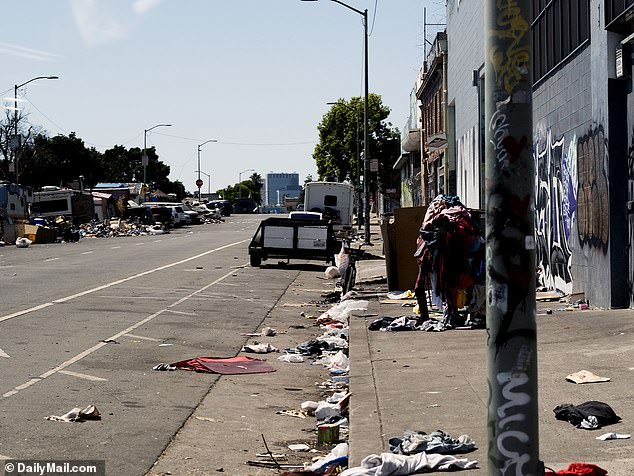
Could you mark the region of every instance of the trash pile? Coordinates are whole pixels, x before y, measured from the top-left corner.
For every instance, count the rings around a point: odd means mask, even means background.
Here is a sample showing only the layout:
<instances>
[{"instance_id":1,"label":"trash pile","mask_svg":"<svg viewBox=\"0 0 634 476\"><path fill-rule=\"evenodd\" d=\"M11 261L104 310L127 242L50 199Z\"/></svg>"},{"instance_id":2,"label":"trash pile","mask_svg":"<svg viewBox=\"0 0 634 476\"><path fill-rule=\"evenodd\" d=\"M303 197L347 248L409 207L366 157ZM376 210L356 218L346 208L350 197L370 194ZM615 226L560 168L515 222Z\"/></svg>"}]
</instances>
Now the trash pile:
<instances>
[{"instance_id":1,"label":"trash pile","mask_svg":"<svg viewBox=\"0 0 634 476\"><path fill-rule=\"evenodd\" d=\"M350 299L337 303L317 317L302 312L300 316L305 319L311 319L321 329L322 335L298 344L294 347L284 349L278 360L291 364L306 364L322 366L328 370L329 376L327 380L316 384L321 391L323 400L318 401L308 400L298 403L298 407L280 411L276 414L298 418L314 418L314 422L318 445L335 445L326 456L296 468L300 472L284 474L322 474L346 468L348 463L348 446L346 441L349 429L348 410L351 395L349 391L349 360L348 356L349 328L349 318L353 311L368 310L368 301ZM290 445L289 449L296 451L309 451L309 445ZM263 462L249 462L248 464L263 466ZM255 344L249 344L244 347L249 347Z\"/></svg>"},{"instance_id":2,"label":"trash pile","mask_svg":"<svg viewBox=\"0 0 634 476\"><path fill-rule=\"evenodd\" d=\"M169 233L169 230L159 224L148 225L122 219L113 219L100 222L93 222L79 225L79 238L107 238L123 236L136 236L157 235Z\"/></svg>"},{"instance_id":3,"label":"trash pile","mask_svg":"<svg viewBox=\"0 0 634 476\"><path fill-rule=\"evenodd\" d=\"M461 326L467 323L483 327L485 323L485 247L478 223L457 196L449 196L440 194L430 203L419 231L415 256L418 261L419 271L414 292L419 304L421 322L427 319L427 288L431 288L430 299L434 305L443 310L443 325L448 326ZM466 306L466 314L459 311Z\"/></svg>"}]
</instances>

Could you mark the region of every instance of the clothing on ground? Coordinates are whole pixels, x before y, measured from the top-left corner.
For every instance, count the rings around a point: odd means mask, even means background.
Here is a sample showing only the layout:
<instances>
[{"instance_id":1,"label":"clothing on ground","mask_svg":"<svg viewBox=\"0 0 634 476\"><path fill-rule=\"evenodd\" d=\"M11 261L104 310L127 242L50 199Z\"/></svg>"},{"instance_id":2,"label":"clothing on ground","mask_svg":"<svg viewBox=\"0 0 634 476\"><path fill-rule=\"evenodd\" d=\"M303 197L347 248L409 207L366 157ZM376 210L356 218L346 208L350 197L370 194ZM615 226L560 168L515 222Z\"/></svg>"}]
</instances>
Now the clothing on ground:
<instances>
[{"instance_id":1,"label":"clothing on ground","mask_svg":"<svg viewBox=\"0 0 634 476\"><path fill-rule=\"evenodd\" d=\"M559 405L553 410L555 414L556 419L566 421L574 425L578 428L591 429L599 428L602 426L617 423L622 420L607 403L597 401L587 401L578 405L566 404Z\"/></svg>"},{"instance_id":2,"label":"clothing on ground","mask_svg":"<svg viewBox=\"0 0 634 476\"><path fill-rule=\"evenodd\" d=\"M423 452L429 453L450 454L466 453L476 450L476 443L467 435L462 435L457 438L453 438L448 434L440 430L428 434L425 432L407 430L404 433L403 439L395 437L389 439L389 445L391 453L408 455Z\"/></svg>"},{"instance_id":3,"label":"clothing on ground","mask_svg":"<svg viewBox=\"0 0 634 476\"><path fill-rule=\"evenodd\" d=\"M460 469L471 469L477 467L477 460L459 459L451 455L429 454L423 452L413 455L397 455L390 453L383 453L380 455L373 454L366 457L362 460L360 466L347 469L340 474L340 476L404 476L425 471L454 471Z\"/></svg>"},{"instance_id":4,"label":"clothing on ground","mask_svg":"<svg viewBox=\"0 0 634 476\"><path fill-rule=\"evenodd\" d=\"M583 463L571 463L567 469L558 471L556 472L546 471L544 476L604 476L608 474L607 470L593 464Z\"/></svg>"}]
</instances>

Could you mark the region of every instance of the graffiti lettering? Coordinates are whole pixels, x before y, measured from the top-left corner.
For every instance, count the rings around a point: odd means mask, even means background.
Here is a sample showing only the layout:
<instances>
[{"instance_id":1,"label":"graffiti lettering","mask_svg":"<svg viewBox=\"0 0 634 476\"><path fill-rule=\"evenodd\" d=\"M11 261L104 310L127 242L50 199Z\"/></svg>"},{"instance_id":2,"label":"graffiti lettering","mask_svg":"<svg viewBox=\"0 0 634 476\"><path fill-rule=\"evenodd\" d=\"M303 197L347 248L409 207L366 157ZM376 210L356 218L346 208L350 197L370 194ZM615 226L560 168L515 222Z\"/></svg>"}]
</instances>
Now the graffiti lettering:
<instances>
[{"instance_id":1,"label":"graffiti lettering","mask_svg":"<svg viewBox=\"0 0 634 476\"><path fill-rule=\"evenodd\" d=\"M531 460L529 453L517 451L517 447L522 448L530 440L526 432L512 426L517 422L525 422L527 418L525 412L521 409L531 402L531 398L526 392L516 391L516 388L527 384L529 380L527 373L515 371L511 372L499 372L496 377L498 384L501 388L501 395L504 402L497 410L498 421L496 426L492 420L489 425L497 428L495 440L495 445L498 455L500 475L511 474L518 476L527 474L525 467ZM508 471L514 467L514 471Z\"/></svg>"},{"instance_id":2,"label":"graffiti lettering","mask_svg":"<svg viewBox=\"0 0 634 476\"><path fill-rule=\"evenodd\" d=\"M578 168L578 187L577 224L581 246L600 248L603 252L607 252L609 233L609 207L608 184L605 165L607 161L607 140L604 133L603 127L600 125L578 140L577 146Z\"/></svg>"},{"instance_id":3,"label":"graffiti lettering","mask_svg":"<svg viewBox=\"0 0 634 476\"><path fill-rule=\"evenodd\" d=\"M577 208L577 192L575 176L577 157L576 135L571 138L566 151L564 136L554 139L549 129L544 140L534 139L534 155L536 176L535 189L535 218L536 262L540 270L540 276L543 285L552 290L558 290L568 294L572 292L572 254L569 242L573 219Z\"/></svg>"},{"instance_id":4,"label":"graffiti lettering","mask_svg":"<svg viewBox=\"0 0 634 476\"><path fill-rule=\"evenodd\" d=\"M500 27L491 34L501 40L507 40L505 51L498 47L489 52L489 56L497 76L497 83L502 84L507 94L511 96L515 88L528 73L527 65L530 59L528 46L520 46L529 29L529 23L523 16L520 8L515 0L497 0L497 8L499 13L495 23Z\"/></svg>"},{"instance_id":5,"label":"graffiti lettering","mask_svg":"<svg viewBox=\"0 0 634 476\"><path fill-rule=\"evenodd\" d=\"M489 128L492 132L490 141L493 146L496 160L498 164L508 163L509 159L509 154L505 146L505 142L509 135L510 124L505 111L506 102L501 103L493 114L490 121Z\"/></svg>"}]
</instances>

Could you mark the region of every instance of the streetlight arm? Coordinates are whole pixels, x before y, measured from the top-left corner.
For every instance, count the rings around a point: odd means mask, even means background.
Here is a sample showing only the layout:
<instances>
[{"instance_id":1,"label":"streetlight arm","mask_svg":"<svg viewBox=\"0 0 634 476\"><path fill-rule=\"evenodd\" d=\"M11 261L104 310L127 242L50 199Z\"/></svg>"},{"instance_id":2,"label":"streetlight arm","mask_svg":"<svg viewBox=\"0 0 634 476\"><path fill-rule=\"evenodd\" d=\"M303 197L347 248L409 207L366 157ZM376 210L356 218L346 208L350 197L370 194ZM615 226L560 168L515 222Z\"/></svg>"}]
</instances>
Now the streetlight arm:
<instances>
[{"instance_id":1,"label":"streetlight arm","mask_svg":"<svg viewBox=\"0 0 634 476\"><path fill-rule=\"evenodd\" d=\"M169 127L173 125L171 124L158 124L148 129L145 129L145 133L146 133L158 127Z\"/></svg>"},{"instance_id":2,"label":"streetlight arm","mask_svg":"<svg viewBox=\"0 0 634 476\"><path fill-rule=\"evenodd\" d=\"M201 147L208 143L213 142L219 142L215 139L212 139L208 140L198 145L198 149L199 151Z\"/></svg>"},{"instance_id":3,"label":"streetlight arm","mask_svg":"<svg viewBox=\"0 0 634 476\"><path fill-rule=\"evenodd\" d=\"M331 0L331 1L339 4L361 15L365 17L367 16L367 9L364 13L364 11L361 11L351 6L346 4L339 0Z\"/></svg>"},{"instance_id":4,"label":"streetlight arm","mask_svg":"<svg viewBox=\"0 0 634 476\"><path fill-rule=\"evenodd\" d=\"M57 76L39 76L34 78L33 78L21 84L17 85L14 86L16 90L36 80L44 79L55 80L60 78Z\"/></svg>"}]
</instances>

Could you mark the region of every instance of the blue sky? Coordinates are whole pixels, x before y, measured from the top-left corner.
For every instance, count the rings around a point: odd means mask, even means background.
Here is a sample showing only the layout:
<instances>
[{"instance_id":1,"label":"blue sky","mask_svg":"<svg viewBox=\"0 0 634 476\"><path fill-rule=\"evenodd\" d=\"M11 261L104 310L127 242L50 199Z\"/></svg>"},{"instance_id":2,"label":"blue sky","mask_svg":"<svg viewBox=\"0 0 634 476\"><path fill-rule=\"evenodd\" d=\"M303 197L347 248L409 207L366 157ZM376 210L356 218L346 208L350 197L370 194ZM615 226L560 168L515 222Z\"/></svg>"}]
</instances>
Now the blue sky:
<instances>
[{"instance_id":1,"label":"blue sky","mask_svg":"<svg viewBox=\"0 0 634 476\"><path fill-rule=\"evenodd\" d=\"M330 106L326 102L363 95L363 17L332 1L304 2L297 0L23 0L4 3L0 42L0 91L3 97L13 98L13 86L37 76L56 75L61 79L34 81L20 91L21 104L32 123L43 127L50 136L74 132L88 144L102 151L117 144L129 147L143 147L144 130L165 122L173 126L157 128L147 134L148 147L155 146L161 160L171 167L170 179L182 181L188 191L196 190L197 145L212 138L218 141L201 147L201 170L211 176L211 191L236 183L240 173L251 168L263 175L269 172L298 172L301 180L308 174L317 175L312 153L318 138L317 125ZM351 7L369 11L369 90L382 96L384 104L392 109L389 121L401 130L407 118L410 91L423 58L423 8L427 8L427 23L444 23L444 0L346 0ZM430 42L438 27L427 27ZM207 177L203 174L203 191L207 190Z\"/></svg>"}]
</instances>

